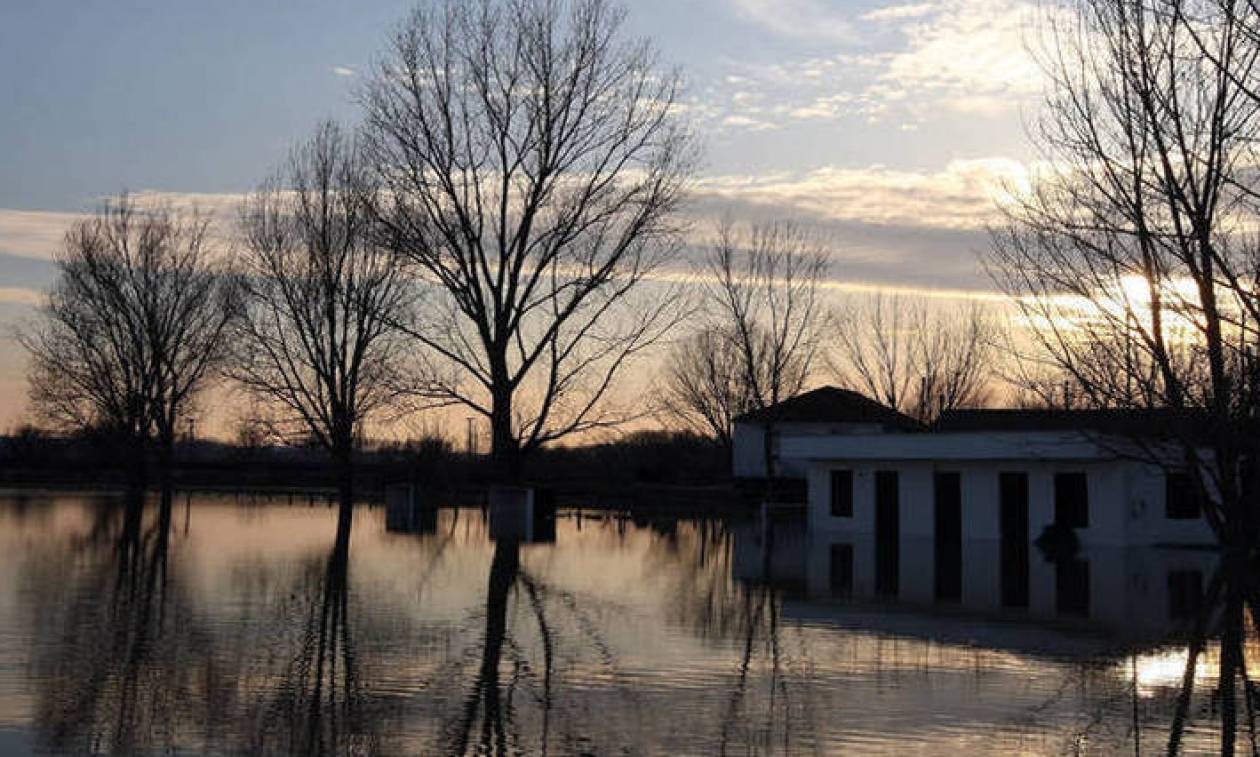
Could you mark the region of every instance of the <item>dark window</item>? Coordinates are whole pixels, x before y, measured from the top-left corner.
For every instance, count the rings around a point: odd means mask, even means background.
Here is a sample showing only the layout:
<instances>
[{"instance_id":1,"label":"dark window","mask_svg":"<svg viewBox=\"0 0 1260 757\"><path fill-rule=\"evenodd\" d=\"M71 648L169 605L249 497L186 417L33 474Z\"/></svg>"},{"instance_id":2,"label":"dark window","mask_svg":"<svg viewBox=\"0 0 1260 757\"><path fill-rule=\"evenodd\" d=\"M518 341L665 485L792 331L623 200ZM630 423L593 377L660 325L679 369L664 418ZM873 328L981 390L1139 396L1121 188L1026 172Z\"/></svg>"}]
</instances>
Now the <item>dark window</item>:
<instances>
[{"instance_id":1,"label":"dark window","mask_svg":"<svg viewBox=\"0 0 1260 757\"><path fill-rule=\"evenodd\" d=\"M1177 619L1197 617L1203 605L1203 596L1202 573L1197 570L1177 570L1168 572L1167 583L1169 595L1169 614L1171 619Z\"/></svg>"},{"instance_id":2,"label":"dark window","mask_svg":"<svg viewBox=\"0 0 1260 757\"><path fill-rule=\"evenodd\" d=\"M830 546L830 589L835 595L848 596L852 593L853 577L853 545L845 543L835 543Z\"/></svg>"},{"instance_id":3,"label":"dark window","mask_svg":"<svg viewBox=\"0 0 1260 757\"><path fill-rule=\"evenodd\" d=\"M962 516L961 475L957 472L937 472L934 477L935 509L935 595L938 600L957 600L961 598L962 578L961 572Z\"/></svg>"},{"instance_id":4,"label":"dark window","mask_svg":"<svg viewBox=\"0 0 1260 757\"><path fill-rule=\"evenodd\" d=\"M853 516L853 472L849 470L832 470L830 476L831 493L830 508L830 514L835 517L844 517L848 518Z\"/></svg>"},{"instance_id":5,"label":"dark window","mask_svg":"<svg viewBox=\"0 0 1260 757\"><path fill-rule=\"evenodd\" d=\"M1200 493L1198 485L1193 476L1184 472L1169 472L1166 476L1166 518L1171 519L1199 519L1202 513Z\"/></svg>"},{"instance_id":6,"label":"dark window","mask_svg":"<svg viewBox=\"0 0 1260 757\"><path fill-rule=\"evenodd\" d=\"M897 471L878 471L875 475L875 493L876 591L884 595L897 596L899 589L899 554L900 550L899 507L899 477Z\"/></svg>"},{"instance_id":7,"label":"dark window","mask_svg":"<svg viewBox=\"0 0 1260 757\"><path fill-rule=\"evenodd\" d=\"M1029 498L1028 475L1023 472L1002 472L999 479L1000 499L1000 525L1001 594L1003 607L1027 607L1029 603L1030 568L1029 563Z\"/></svg>"},{"instance_id":8,"label":"dark window","mask_svg":"<svg viewBox=\"0 0 1260 757\"><path fill-rule=\"evenodd\" d=\"M1089 527L1087 478L1084 472L1057 473L1054 480L1055 514L1055 524L1072 528L1085 528Z\"/></svg>"}]
</instances>

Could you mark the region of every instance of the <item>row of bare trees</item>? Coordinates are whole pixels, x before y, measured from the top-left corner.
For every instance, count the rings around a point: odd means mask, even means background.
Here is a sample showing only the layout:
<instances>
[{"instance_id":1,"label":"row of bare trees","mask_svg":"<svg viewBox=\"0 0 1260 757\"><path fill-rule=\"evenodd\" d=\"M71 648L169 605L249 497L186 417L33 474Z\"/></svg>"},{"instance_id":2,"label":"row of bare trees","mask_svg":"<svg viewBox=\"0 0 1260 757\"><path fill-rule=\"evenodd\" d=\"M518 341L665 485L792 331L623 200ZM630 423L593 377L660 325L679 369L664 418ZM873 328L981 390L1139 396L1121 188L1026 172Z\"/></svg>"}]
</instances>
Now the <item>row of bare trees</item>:
<instances>
[{"instance_id":1,"label":"row of bare trees","mask_svg":"<svg viewBox=\"0 0 1260 757\"><path fill-rule=\"evenodd\" d=\"M471 4L450 0L420 7L401 24L359 93L364 123L354 132L326 123L244 202L229 240L211 240L207 218L122 197L70 232L59 262L62 274L39 326L23 338L33 357L31 381L36 408L63 427L109 429L138 450L155 445L169 458L179 420L214 376L229 377L263 407L273 435L313 440L330 452L349 491L355 447L367 424L431 405L458 405L487 420L497 472L515 477L523 454L565 437L612 426L643 415L644 404L618 405L614 388L633 362L695 310L674 284L683 228L678 216L695 163L695 141L680 113L678 74L660 66L650 45L625 38L622 9L604 0L480 0ZM831 325L823 290L828 272L825 245L803 228L784 223L745 227L723 223L703 262L699 327L669 359L667 392L672 413L728 442L732 417L773 405L805 389L836 330L857 383L889 403L924 417L975 398L982 330L939 338L923 318L912 360L945 361L894 379L918 387L919 398L871 382L866 336Z\"/></svg>"},{"instance_id":2,"label":"row of bare trees","mask_svg":"<svg viewBox=\"0 0 1260 757\"><path fill-rule=\"evenodd\" d=\"M648 43L626 39L622 9L605 0L448 1L420 7L400 25L360 93L365 123L355 134L326 124L242 205L236 255L211 256L206 219L121 198L69 234L59 262L62 275L37 328L23 338L34 359L31 380L36 409L66 428L109 428L145 447L154 437L169 451L175 422L215 373L230 376L264 404L276 434L312 438L331 452L349 481L355 441L372 418L426 404L458 404L486 418L492 431L492 455L501 475L515 476L521 452L625 418L610 401L612 388L629 364L685 312L669 288L649 279L678 250L676 216L694 163L694 139L679 114L677 74L662 67Z\"/></svg>"},{"instance_id":3,"label":"row of bare trees","mask_svg":"<svg viewBox=\"0 0 1260 757\"><path fill-rule=\"evenodd\" d=\"M985 405L998 378L996 321L993 313L982 305L933 307L918 297L877 294L857 297L837 306L827 295L830 270L826 241L803 227L785 222L743 226L723 221L698 270L702 300L696 330L676 343L663 365L662 404L666 413L681 425L730 445L733 422L740 414L764 410L805 390L811 383L827 377L927 424L947 410Z\"/></svg>"}]
</instances>

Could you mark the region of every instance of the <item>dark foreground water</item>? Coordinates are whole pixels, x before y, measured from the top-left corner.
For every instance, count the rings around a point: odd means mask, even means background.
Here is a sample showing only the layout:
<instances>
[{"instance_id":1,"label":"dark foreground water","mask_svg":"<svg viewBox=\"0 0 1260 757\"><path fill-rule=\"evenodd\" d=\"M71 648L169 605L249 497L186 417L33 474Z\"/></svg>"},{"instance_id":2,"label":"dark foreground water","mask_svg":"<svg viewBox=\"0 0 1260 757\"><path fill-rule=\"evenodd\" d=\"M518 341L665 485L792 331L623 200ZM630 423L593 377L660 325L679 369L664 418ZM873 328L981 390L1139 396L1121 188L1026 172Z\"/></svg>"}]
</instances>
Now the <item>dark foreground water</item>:
<instances>
[{"instance_id":1,"label":"dark foreground water","mask_svg":"<svg viewBox=\"0 0 1260 757\"><path fill-rule=\"evenodd\" d=\"M1190 667L1186 639L1217 589L1212 554L1169 550L1096 553L1053 565L1036 554L1015 564L994 544L967 544L957 552L904 541L891 559L874 545L806 533L799 524L778 524L772 541L756 522L630 517L562 509L554 529L504 528L476 508L441 510L436 516L361 506L348 524L322 501L179 494L165 511L152 502L142 511L112 497L9 493L0 498L0 753L350 753L701 754L802 753L977 754L1148 753L1220 751L1222 722L1250 750L1250 686L1218 687L1221 644L1211 639ZM1251 661L1250 623L1243 619L1237 651Z\"/></svg>"}]
</instances>

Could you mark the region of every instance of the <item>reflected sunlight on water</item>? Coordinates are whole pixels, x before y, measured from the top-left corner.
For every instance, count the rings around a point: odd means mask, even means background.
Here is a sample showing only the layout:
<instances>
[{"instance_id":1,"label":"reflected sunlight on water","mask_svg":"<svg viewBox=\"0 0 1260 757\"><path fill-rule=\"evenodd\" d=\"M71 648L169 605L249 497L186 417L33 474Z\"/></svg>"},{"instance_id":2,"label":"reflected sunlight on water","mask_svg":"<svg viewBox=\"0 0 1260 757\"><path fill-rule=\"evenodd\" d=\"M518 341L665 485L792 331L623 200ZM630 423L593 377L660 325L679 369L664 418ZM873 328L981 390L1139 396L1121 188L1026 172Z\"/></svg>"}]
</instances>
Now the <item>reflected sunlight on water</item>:
<instances>
[{"instance_id":1,"label":"reflected sunlight on water","mask_svg":"<svg viewBox=\"0 0 1260 757\"><path fill-rule=\"evenodd\" d=\"M1088 555L1089 569L1028 566L1027 608L1002 608L998 562L981 544L965 552L962 589L949 602L934 599L933 565L903 552L896 596L874 596L867 544L832 544L787 524L770 539L755 522L636 517L568 509L538 543L495 540L496 528L480 508L446 509L417 518L392 518L383 507L361 507L349 524L325 500L180 494L166 510L151 502L142 513L117 498L76 495L8 496L0 516L0 752L300 752L445 753L455 751L678 754L836 752L1042 754L1166 750L1186 666L1184 607L1189 563L1204 556ZM1219 726L1214 714L1215 651L1200 657L1184 741L1186 750L1219 748ZM1084 603L1063 587L1084 589Z\"/></svg>"}]
</instances>

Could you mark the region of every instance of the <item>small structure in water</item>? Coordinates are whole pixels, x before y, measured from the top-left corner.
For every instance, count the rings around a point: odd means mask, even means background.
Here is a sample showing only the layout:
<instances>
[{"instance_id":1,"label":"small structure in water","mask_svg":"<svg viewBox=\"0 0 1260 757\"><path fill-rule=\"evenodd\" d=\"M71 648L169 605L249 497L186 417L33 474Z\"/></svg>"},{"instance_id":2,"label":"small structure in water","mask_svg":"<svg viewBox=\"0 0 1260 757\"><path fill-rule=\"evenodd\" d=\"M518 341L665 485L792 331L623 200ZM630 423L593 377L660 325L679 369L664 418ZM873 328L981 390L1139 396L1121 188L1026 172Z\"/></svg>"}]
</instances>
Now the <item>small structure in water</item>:
<instances>
[{"instance_id":1,"label":"small structure in water","mask_svg":"<svg viewBox=\"0 0 1260 757\"><path fill-rule=\"evenodd\" d=\"M490 537L496 541L527 543L554 543L556 536L556 510L554 494L546 490L520 486L492 486L488 492L489 521Z\"/></svg>"},{"instance_id":2,"label":"small structure in water","mask_svg":"<svg viewBox=\"0 0 1260 757\"><path fill-rule=\"evenodd\" d=\"M429 501L420 487L412 482L387 486L386 491L386 531L395 533L430 534L437 532L437 503Z\"/></svg>"}]
</instances>

